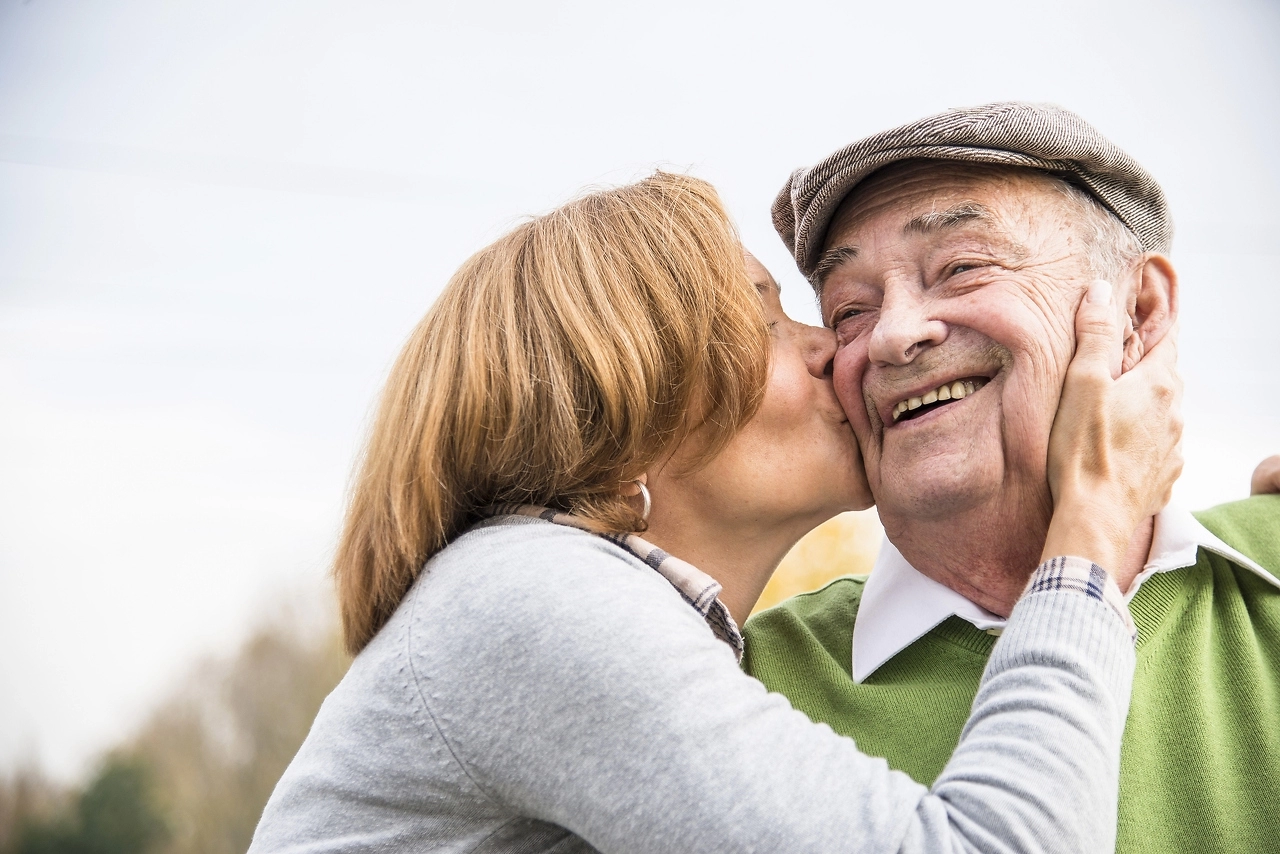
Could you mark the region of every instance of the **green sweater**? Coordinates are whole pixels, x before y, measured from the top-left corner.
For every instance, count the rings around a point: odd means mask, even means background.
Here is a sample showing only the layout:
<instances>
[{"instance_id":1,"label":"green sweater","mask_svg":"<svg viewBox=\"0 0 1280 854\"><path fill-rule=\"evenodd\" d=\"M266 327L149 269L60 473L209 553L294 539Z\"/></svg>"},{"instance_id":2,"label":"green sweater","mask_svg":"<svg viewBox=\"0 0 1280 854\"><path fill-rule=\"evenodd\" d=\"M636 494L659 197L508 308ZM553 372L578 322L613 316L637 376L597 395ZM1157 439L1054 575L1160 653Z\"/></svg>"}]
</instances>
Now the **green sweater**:
<instances>
[{"instance_id":1,"label":"green sweater","mask_svg":"<svg viewBox=\"0 0 1280 854\"><path fill-rule=\"evenodd\" d=\"M1154 575L1142 584L1129 606L1139 632L1133 698L1123 743L1117 852L1231 852L1280 851L1280 589L1227 559L1200 548L1194 567ZM922 783L933 783L956 745L995 638L953 616L881 666L860 685L852 681L852 628L866 577L848 577L788 601L747 621L745 668L772 690L785 694L797 709L855 739L862 752L881 756ZM1270 571L1280 575L1280 496L1260 496L1195 514L1204 527Z\"/></svg>"}]
</instances>

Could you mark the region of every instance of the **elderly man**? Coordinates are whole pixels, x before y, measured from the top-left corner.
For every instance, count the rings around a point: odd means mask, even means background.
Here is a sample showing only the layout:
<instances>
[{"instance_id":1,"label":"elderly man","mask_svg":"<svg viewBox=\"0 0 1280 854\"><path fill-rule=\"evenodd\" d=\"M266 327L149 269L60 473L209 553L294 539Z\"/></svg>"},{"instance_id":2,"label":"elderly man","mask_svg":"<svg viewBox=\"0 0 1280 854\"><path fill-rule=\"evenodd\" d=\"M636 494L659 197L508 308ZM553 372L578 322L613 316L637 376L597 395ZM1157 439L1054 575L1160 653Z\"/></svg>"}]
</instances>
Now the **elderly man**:
<instances>
[{"instance_id":1,"label":"elderly man","mask_svg":"<svg viewBox=\"0 0 1280 854\"><path fill-rule=\"evenodd\" d=\"M860 442L887 540L869 577L841 579L756 617L747 624L747 669L798 707L924 783L932 783L958 740L988 654L1041 551L1053 505L1046 474L1047 447L1059 393L1074 344L1074 312L1091 280L1111 281L1115 308L1128 333L1112 369L1126 371L1173 327L1178 311L1178 281L1167 254L1173 230L1162 191L1140 166L1074 114L1047 105L998 104L936 116L861 141L794 175L774 206L775 224L819 296L824 320L839 336L833 368L836 389ZM1273 851L1280 847L1280 579L1280 496L1259 496L1199 515L1168 508L1142 527L1117 575L1139 629L1138 666L1123 755L1118 851Z\"/></svg>"}]
</instances>

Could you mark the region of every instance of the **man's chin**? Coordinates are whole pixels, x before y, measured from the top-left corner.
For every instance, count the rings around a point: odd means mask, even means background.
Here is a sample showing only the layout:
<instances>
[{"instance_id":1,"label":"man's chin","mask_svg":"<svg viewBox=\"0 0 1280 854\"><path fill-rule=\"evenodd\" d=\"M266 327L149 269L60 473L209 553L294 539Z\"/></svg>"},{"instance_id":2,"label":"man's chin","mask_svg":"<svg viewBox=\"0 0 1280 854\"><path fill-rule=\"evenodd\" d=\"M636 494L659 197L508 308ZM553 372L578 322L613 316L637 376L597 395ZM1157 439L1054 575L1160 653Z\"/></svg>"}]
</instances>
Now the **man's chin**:
<instances>
[{"instance_id":1,"label":"man's chin","mask_svg":"<svg viewBox=\"0 0 1280 854\"><path fill-rule=\"evenodd\" d=\"M872 492L881 517L887 527L891 527L891 520L903 525L915 521L943 521L984 504L1002 487L998 481L989 484L988 479L972 473L931 471L911 472L900 469L891 477L882 481Z\"/></svg>"}]
</instances>

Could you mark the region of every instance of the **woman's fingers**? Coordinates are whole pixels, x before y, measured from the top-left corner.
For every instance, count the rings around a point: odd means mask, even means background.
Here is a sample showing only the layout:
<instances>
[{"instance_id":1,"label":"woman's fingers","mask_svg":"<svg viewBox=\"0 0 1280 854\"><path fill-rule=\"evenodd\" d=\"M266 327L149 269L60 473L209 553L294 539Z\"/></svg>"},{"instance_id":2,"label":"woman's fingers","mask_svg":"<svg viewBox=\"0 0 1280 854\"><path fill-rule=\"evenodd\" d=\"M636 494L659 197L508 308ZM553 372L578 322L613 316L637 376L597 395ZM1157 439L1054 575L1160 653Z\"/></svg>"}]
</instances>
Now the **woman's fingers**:
<instances>
[{"instance_id":1,"label":"woman's fingers","mask_svg":"<svg viewBox=\"0 0 1280 854\"><path fill-rule=\"evenodd\" d=\"M1165 485L1163 489L1148 491L1144 507L1148 514L1155 514L1168 503L1174 483L1181 474L1183 465L1180 442L1184 423L1181 409L1183 382L1176 365L1178 331L1176 325L1150 349L1136 365L1116 382L1116 391L1127 399L1145 421L1144 427L1149 432L1155 454L1149 462L1148 481L1153 486Z\"/></svg>"},{"instance_id":2,"label":"woman's fingers","mask_svg":"<svg viewBox=\"0 0 1280 854\"><path fill-rule=\"evenodd\" d=\"M1078 309L1075 320L1076 350L1067 370L1058 409L1050 437L1047 475L1054 499L1058 503L1067 494L1086 493L1093 482L1106 479L1110 463L1110 424L1107 403L1112 377L1111 365L1120 344L1110 284L1102 280L1091 283Z\"/></svg>"},{"instance_id":3,"label":"woman's fingers","mask_svg":"<svg viewBox=\"0 0 1280 854\"><path fill-rule=\"evenodd\" d=\"M1183 465L1179 446L1182 429L1180 406L1182 384L1176 370L1177 338L1171 332L1153 346L1135 366L1121 376L1124 329L1108 283L1092 282L1076 314L1076 352L1067 371L1049 445L1048 474L1056 508L1086 508L1107 542L1093 545L1095 553L1118 561L1138 524L1164 506Z\"/></svg>"},{"instance_id":4,"label":"woman's fingers","mask_svg":"<svg viewBox=\"0 0 1280 854\"><path fill-rule=\"evenodd\" d=\"M1276 455L1263 460L1255 470L1252 477L1251 488L1251 495L1280 493L1280 455Z\"/></svg>"},{"instance_id":5,"label":"woman's fingers","mask_svg":"<svg viewBox=\"0 0 1280 854\"><path fill-rule=\"evenodd\" d=\"M1076 352L1071 364L1071 369L1078 372L1094 372L1111 376L1118 372L1119 361L1122 345L1122 338L1112 303L1112 285L1105 280L1098 279L1090 284L1078 309L1075 322L1076 332Z\"/></svg>"},{"instance_id":6,"label":"woman's fingers","mask_svg":"<svg viewBox=\"0 0 1280 854\"><path fill-rule=\"evenodd\" d=\"M1141 377L1144 382L1158 382L1163 386L1168 386L1180 396L1183 384L1176 366L1178 351L1178 339L1179 327L1177 323L1157 342L1129 372L1136 379Z\"/></svg>"}]
</instances>

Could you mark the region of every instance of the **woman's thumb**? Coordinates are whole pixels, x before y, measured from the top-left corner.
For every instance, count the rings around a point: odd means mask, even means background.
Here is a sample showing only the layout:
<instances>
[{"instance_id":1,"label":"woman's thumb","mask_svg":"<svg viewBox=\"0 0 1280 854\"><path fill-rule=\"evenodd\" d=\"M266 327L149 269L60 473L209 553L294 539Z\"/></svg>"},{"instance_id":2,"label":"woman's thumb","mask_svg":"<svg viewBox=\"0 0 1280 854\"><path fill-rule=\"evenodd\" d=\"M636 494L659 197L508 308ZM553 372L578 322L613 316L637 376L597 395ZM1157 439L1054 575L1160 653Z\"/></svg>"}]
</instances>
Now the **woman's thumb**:
<instances>
[{"instance_id":1,"label":"woman's thumb","mask_svg":"<svg viewBox=\"0 0 1280 854\"><path fill-rule=\"evenodd\" d=\"M1113 356L1120 354L1122 349L1122 333L1117 323L1112 301L1112 285L1106 280L1098 279L1090 283L1076 316L1076 353L1073 361L1080 363L1089 363L1114 376L1118 372L1112 369Z\"/></svg>"}]
</instances>

